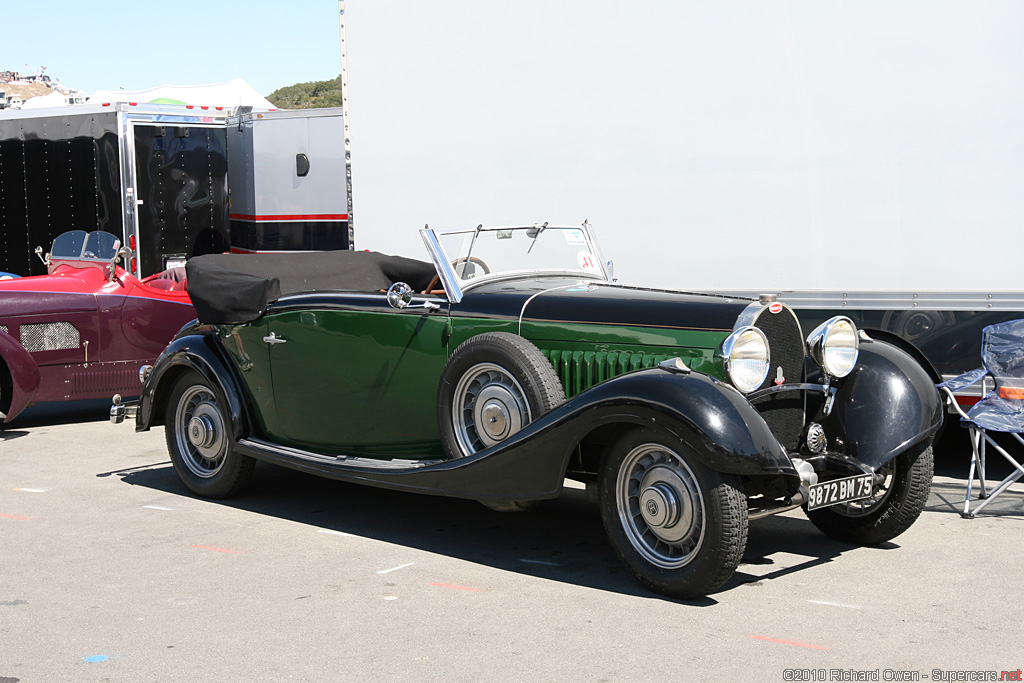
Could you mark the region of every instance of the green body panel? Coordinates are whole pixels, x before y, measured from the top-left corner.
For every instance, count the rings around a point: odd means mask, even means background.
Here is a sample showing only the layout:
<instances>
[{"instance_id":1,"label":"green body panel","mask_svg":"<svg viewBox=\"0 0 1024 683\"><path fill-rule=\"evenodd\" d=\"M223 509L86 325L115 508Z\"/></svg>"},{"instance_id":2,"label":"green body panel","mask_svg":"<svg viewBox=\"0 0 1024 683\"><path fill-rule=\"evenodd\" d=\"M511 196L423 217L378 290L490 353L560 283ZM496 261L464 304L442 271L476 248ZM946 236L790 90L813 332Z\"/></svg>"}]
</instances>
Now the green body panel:
<instances>
[{"instance_id":1,"label":"green body panel","mask_svg":"<svg viewBox=\"0 0 1024 683\"><path fill-rule=\"evenodd\" d=\"M548 323L530 323L523 321L522 335L537 345L554 366L568 398L610 378L635 370L652 367L669 358L680 357L692 370L721 378L724 374L724 367L714 353L728 334L716 331L645 327Z\"/></svg>"},{"instance_id":2,"label":"green body panel","mask_svg":"<svg viewBox=\"0 0 1024 683\"><path fill-rule=\"evenodd\" d=\"M722 378L725 371L715 353L728 333L718 330L699 330L676 327L523 320L510 317L450 316L444 310L428 313L420 309L393 310L365 300L360 304L345 300L338 306L270 312L254 324L220 327L221 339L240 371L261 432L278 444L326 454L378 457L432 458L443 455L437 419L437 392L442 371L451 353L463 342L482 333L499 331L519 334L536 344L556 369L568 399L607 379L679 356L692 370ZM269 344L262 339L272 333L285 343Z\"/></svg>"},{"instance_id":3,"label":"green body panel","mask_svg":"<svg viewBox=\"0 0 1024 683\"><path fill-rule=\"evenodd\" d=\"M261 339L267 334L265 321L261 319L252 323L231 326L223 325L217 328L218 336L234 362L242 378L247 401L253 408L262 431L271 432L276 418L269 353L270 347Z\"/></svg>"},{"instance_id":4,"label":"green body panel","mask_svg":"<svg viewBox=\"0 0 1024 683\"><path fill-rule=\"evenodd\" d=\"M278 443L323 453L362 455L431 456L442 455L437 421L436 402L439 380L448 352L447 316L411 310L387 312L352 310L305 310L266 315L268 330L287 342L270 346L276 419L265 418L268 435Z\"/></svg>"},{"instance_id":5,"label":"green body panel","mask_svg":"<svg viewBox=\"0 0 1024 683\"><path fill-rule=\"evenodd\" d=\"M724 368L715 353L728 333L717 331L646 327L523 321L521 332L518 321L489 320L476 318L452 318L451 350L469 338L485 332L503 331L521 335L535 344L553 364L569 398L603 381L630 371L652 367L669 358L680 357L693 371L724 378Z\"/></svg>"},{"instance_id":6,"label":"green body panel","mask_svg":"<svg viewBox=\"0 0 1024 683\"><path fill-rule=\"evenodd\" d=\"M450 353L455 351L462 343L475 336L488 332L507 332L513 334L518 334L518 321L487 319L483 318L451 317L451 324Z\"/></svg>"}]
</instances>

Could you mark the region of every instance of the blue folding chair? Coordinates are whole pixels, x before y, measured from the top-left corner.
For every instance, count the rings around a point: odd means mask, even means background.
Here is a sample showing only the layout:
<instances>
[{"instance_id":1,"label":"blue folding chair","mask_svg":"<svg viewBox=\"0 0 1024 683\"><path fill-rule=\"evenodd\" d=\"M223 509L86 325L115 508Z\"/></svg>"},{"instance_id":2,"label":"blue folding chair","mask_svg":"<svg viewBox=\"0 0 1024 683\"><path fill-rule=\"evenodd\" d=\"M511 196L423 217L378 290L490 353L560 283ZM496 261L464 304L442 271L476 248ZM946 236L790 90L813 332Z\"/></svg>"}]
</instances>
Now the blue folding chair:
<instances>
[{"instance_id":1,"label":"blue folding chair","mask_svg":"<svg viewBox=\"0 0 1024 683\"><path fill-rule=\"evenodd\" d=\"M1020 437L1024 429L1024 320L1014 320L985 327L982 334L981 353L983 367L969 372L937 385L947 396L950 402L961 418L961 424L970 430L973 453L969 473L967 490L962 517L971 519L1024 474L1024 466L993 439L988 432L998 432L1010 434L1024 447L1024 438ZM1015 469L990 492L986 491L986 445L997 450ZM987 378L991 378L995 388L966 412L956 402L954 393ZM971 499L975 472L980 482L979 503L971 510Z\"/></svg>"}]
</instances>

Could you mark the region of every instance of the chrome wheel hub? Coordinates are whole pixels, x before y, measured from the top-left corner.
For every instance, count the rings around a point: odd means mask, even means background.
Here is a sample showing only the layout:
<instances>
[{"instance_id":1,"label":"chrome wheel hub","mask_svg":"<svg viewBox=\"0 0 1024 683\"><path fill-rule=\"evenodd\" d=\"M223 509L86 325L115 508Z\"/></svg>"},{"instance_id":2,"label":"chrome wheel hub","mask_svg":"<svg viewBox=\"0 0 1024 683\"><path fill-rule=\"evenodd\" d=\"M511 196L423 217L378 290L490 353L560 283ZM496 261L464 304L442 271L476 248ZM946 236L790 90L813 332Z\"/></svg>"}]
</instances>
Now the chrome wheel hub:
<instances>
[{"instance_id":1,"label":"chrome wheel hub","mask_svg":"<svg viewBox=\"0 0 1024 683\"><path fill-rule=\"evenodd\" d=\"M175 432L178 449L181 454L184 465L195 475L202 478L209 478L217 474L222 467L227 449L226 429L215 398L207 387L197 385L187 388L179 400L175 415Z\"/></svg>"},{"instance_id":2,"label":"chrome wheel hub","mask_svg":"<svg viewBox=\"0 0 1024 683\"><path fill-rule=\"evenodd\" d=\"M635 448L627 454L620 468L616 483L616 496L621 523L632 545L648 562L665 569L675 569L688 564L695 556L703 541L705 522L705 513L699 486L693 473L680 456L660 444L645 444Z\"/></svg>"},{"instance_id":3,"label":"chrome wheel hub","mask_svg":"<svg viewBox=\"0 0 1024 683\"><path fill-rule=\"evenodd\" d=\"M188 429L188 436L191 443L197 448L209 448L212 444L215 438L214 428L209 418L205 416L196 416L191 419Z\"/></svg>"},{"instance_id":4,"label":"chrome wheel hub","mask_svg":"<svg viewBox=\"0 0 1024 683\"><path fill-rule=\"evenodd\" d=\"M480 427L480 437L486 443L497 443L521 428L521 415L518 410L510 410L509 405L516 405L512 395L499 395L508 393L502 389L492 390L490 395L479 409L479 415L476 422Z\"/></svg>"},{"instance_id":5,"label":"chrome wheel hub","mask_svg":"<svg viewBox=\"0 0 1024 683\"><path fill-rule=\"evenodd\" d=\"M676 490L665 484L659 483L645 489L640 493L639 506L645 522L653 529L663 529L675 527L679 521L680 513L679 497Z\"/></svg>"},{"instance_id":6,"label":"chrome wheel hub","mask_svg":"<svg viewBox=\"0 0 1024 683\"><path fill-rule=\"evenodd\" d=\"M460 380L454 391L452 403L452 417L455 434L463 454L468 455L500 443L526 426L531 420L530 409L522 387L508 371L495 364L483 363L471 367Z\"/></svg>"}]
</instances>

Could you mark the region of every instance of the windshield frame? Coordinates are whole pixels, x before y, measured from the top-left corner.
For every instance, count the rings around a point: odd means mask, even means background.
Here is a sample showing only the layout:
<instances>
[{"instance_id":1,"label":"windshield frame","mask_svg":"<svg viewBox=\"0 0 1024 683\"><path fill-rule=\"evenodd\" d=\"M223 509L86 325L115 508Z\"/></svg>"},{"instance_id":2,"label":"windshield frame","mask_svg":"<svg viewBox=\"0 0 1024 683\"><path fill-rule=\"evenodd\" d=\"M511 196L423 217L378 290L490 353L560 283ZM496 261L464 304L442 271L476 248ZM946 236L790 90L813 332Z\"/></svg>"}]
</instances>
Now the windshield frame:
<instances>
[{"instance_id":1,"label":"windshield frame","mask_svg":"<svg viewBox=\"0 0 1024 683\"><path fill-rule=\"evenodd\" d=\"M91 263L108 264L116 254L120 246L120 240L117 235L103 230L87 231L79 229L65 231L55 238L47 257L55 261L80 261ZM73 239L81 235L81 243L76 252L72 252L69 247L74 244ZM105 250L100 254L95 253L101 248ZM69 250L60 252L59 248ZM94 255L89 256L88 252Z\"/></svg>"},{"instance_id":2,"label":"windshield frame","mask_svg":"<svg viewBox=\"0 0 1024 683\"><path fill-rule=\"evenodd\" d=\"M574 277L584 281L611 281L612 278L589 223L585 221L582 225L557 225L539 224L485 227L481 224L474 228L439 232L427 226L419 231L441 281L450 300L458 304L467 291L485 284L503 280L542 276L555 276ZM589 250L596 260L597 272L580 268L545 268L509 270L478 275L470 279L461 279L456 272L452 262L460 256L451 257L441 245L440 237L444 235L461 234L472 235L474 243L481 233L511 231L516 230L537 230L539 234L546 230L571 230L582 231Z\"/></svg>"}]
</instances>

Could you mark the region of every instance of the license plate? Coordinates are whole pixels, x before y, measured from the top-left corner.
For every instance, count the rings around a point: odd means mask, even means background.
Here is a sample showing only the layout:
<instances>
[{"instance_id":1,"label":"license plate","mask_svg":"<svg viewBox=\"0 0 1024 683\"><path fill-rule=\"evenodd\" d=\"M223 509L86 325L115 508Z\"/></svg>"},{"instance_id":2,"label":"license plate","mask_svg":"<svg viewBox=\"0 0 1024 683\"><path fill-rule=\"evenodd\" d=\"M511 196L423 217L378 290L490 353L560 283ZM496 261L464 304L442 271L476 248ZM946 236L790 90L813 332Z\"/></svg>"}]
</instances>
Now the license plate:
<instances>
[{"instance_id":1,"label":"license plate","mask_svg":"<svg viewBox=\"0 0 1024 683\"><path fill-rule=\"evenodd\" d=\"M870 497L872 492L874 476L870 474L864 474L824 482L812 485L807 488L809 493L807 509L811 510Z\"/></svg>"}]
</instances>

